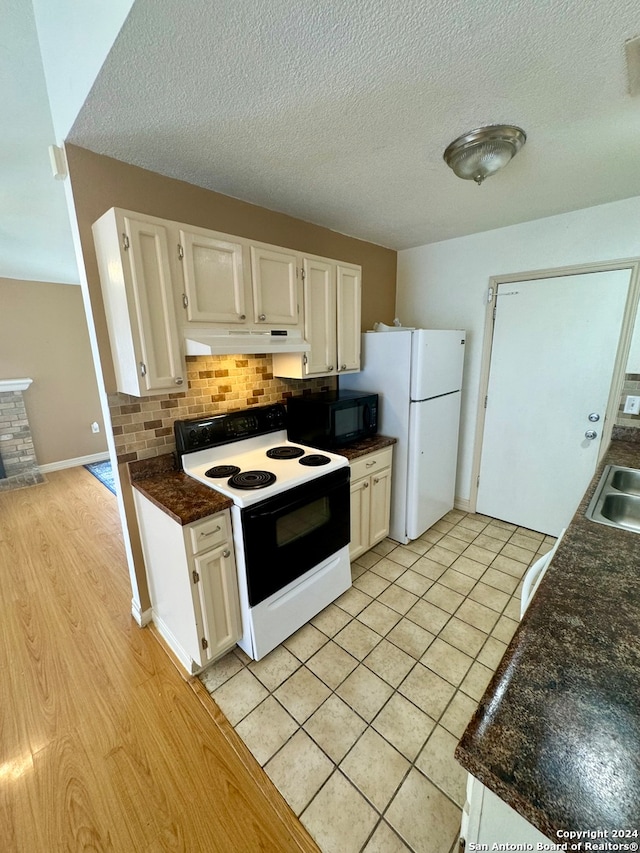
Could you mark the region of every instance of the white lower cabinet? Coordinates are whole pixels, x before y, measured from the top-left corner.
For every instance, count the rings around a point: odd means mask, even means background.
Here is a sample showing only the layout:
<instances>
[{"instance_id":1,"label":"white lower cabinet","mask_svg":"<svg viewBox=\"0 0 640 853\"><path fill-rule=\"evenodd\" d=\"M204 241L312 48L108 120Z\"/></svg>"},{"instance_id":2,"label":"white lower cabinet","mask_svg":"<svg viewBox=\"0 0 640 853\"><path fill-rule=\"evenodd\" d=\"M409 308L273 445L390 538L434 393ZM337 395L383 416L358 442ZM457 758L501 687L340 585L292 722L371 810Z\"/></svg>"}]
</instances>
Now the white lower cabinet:
<instances>
[{"instance_id":1,"label":"white lower cabinet","mask_svg":"<svg viewBox=\"0 0 640 853\"><path fill-rule=\"evenodd\" d=\"M236 567L234 556L230 514L227 510L183 526L134 489L134 496L148 578L152 607L152 619L159 632L185 668L192 674L199 671L231 649L242 635Z\"/></svg>"},{"instance_id":2,"label":"white lower cabinet","mask_svg":"<svg viewBox=\"0 0 640 853\"><path fill-rule=\"evenodd\" d=\"M465 840L466 850L472 845L477 849L494 849L493 845L505 844L520 845L517 849L549 849L550 839L545 836L504 801L486 787L476 778L469 774L467 780L467 797L463 811L460 838ZM554 843L560 843L557 838ZM481 848L477 845L486 845Z\"/></svg>"},{"instance_id":3,"label":"white lower cabinet","mask_svg":"<svg viewBox=\"0 0 640 853\"><path fill-rule=\"evenodd\" d=\"M392 464L392 447L387 447L351 461L350 465L351 469L351 538L349 555L352 561L388 535L389 530Z\"/></svg>"}]
</instances>

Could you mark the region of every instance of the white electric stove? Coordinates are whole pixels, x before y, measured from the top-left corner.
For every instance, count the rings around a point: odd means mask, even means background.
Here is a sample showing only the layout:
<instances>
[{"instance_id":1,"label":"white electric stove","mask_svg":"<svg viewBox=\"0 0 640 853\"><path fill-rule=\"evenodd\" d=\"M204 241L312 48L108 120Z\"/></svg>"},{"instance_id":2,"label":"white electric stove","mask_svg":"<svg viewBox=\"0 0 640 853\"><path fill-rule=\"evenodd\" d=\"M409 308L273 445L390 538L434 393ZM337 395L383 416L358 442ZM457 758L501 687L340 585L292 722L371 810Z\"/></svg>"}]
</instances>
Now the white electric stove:
<instances>
[{"instance_id":1,"label":"white electric stove","mask_svg":"<svg viewBox=\"0 0 640 853\"><path fill-rule=\"evenodd\" d=\"M243 624L243 637L239 644L249 656L259 660L350 587L351 581L348 547L350 535L349 495L349 466L346 457L288 441L286 429L286 411L284 405L278 404L175 423L176 445L185 473L233 500L231 511Z\"/></svg>"}]
</instances>

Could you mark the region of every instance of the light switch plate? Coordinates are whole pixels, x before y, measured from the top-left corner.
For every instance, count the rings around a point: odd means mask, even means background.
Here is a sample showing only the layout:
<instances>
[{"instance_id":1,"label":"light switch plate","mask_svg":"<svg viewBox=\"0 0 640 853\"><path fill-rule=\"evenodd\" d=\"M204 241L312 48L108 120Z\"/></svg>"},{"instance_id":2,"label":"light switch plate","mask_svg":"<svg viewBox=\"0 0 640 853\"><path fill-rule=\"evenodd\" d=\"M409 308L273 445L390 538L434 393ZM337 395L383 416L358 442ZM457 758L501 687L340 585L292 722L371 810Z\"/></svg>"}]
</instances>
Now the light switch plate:
<instances>
[{"instance_id":1,"label":"light switch plate","mask_svg":"<svg viewBox=\"0 0 640 853\"><path fill-rule=\"evenodd\" d=\"M640 414L640 396L627 396L624 407L623 412L627 414Z\"/></svg>"}]
</instances>

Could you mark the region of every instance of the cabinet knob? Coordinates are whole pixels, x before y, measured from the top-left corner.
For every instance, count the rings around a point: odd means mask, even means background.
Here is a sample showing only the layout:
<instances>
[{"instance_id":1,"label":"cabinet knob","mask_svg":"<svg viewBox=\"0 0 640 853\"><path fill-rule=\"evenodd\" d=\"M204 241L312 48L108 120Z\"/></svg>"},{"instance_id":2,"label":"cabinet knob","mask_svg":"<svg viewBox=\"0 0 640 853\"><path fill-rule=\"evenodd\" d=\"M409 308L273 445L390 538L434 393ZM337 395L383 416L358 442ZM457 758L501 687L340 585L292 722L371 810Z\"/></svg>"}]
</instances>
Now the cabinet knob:
<instances>
[{"instance_id":1,"label":"cabinet knob","mask_svg":"<svg viewBox=\"0 0 640 853\"><path fill-rule=\"evenodd\" d=\"M380 482L379 478L373 478L373 482L374 484L378 484Z\"/></svg>"},{"instance_id":2,"label":"cabinet knob","mask_svg":"<svg viewBox=\"0 0 640 853\"><path fill-rule=\"evenodd\" d=\"M261 321L265 321L266 319L266 315L264 314L260 314L258 319Z\"/></svg>"},{"instance_id":3,"label":"cabinet knob","mask_svg":"<svg viewBox=\"0 0 640 853\"><path fill-rule=\"evenodd\" d=\"M333 365L329 365L331 366L328 366L328 371L332 371L334 370L334 366Z\"/></svg>"},{"instance_id":4,"label":"cabinet knob","mask_svg":"<svg viewBox=\"0 0 640 853\"><path fill-rule=\"evenodd\" d=\"M366 481L363 485L363 489L365 489L369 488L369 483L367 482Z\"/></svg>"},{"instance_id":5,"label":"cabinet knob","mask_svg":"<svg viewBox=\"0 0 640 853\"><path fill-rule=\"evenodd\" d=\"M341 364L339 369L343 371L347 369L347 365L345 364Z\"/></svg>"},{"instance_id":6,"label":"cabinet knob","mask_svg":"<svg viewBox=\"0 0 640 853\"><path fill-rule=\"evenodd\" d=\"M176 385L182 385L184 381L182 377L175 377L174 381Z\"/></svg>"},{"instance_id":7,"label":"cabinet knob","mask_svg":"<svg viewBox=\"0 0 640 853\"><path fill-rule=\"evenodd\" d=\"M230 557L231 552L230 551L229 549L225 549L223 552L223 557L226 558Z\"/></svg>"},{"instance_id":8,"label":"cabinet knob","mask_svg":"<svg viewBox=\"0 0 640 853\"><path fill-rule=\"evenodd\" d=\"M246 319L246 315L244 314L240 314L239 317L240 320L244 320Z\"/></svg>"}]
</instances>

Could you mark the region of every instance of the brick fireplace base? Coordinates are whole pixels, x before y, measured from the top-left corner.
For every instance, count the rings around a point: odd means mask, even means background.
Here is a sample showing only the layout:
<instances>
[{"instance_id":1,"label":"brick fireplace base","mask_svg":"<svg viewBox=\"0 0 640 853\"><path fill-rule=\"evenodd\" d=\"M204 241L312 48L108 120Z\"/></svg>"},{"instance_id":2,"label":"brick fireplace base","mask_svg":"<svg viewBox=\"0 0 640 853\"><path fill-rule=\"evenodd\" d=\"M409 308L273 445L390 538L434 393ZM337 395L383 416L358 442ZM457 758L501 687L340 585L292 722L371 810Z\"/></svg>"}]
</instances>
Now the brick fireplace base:
<instances>
[{"instance_id":1,"label":"brick fireplace base","mask_svg":"<svg viewBox=\"0 0 640 853\"><path fill-rule=\"evenodd\" d=\"M32 379L21 379L19 380L0 380L0 454L4 476L0 480L0 492L39 484L46 481L38 466L22 392L27 389L31 383Z\"/></svg>"}]
</instances>

